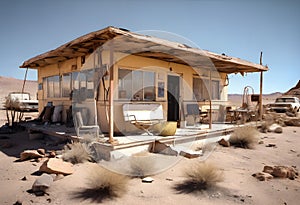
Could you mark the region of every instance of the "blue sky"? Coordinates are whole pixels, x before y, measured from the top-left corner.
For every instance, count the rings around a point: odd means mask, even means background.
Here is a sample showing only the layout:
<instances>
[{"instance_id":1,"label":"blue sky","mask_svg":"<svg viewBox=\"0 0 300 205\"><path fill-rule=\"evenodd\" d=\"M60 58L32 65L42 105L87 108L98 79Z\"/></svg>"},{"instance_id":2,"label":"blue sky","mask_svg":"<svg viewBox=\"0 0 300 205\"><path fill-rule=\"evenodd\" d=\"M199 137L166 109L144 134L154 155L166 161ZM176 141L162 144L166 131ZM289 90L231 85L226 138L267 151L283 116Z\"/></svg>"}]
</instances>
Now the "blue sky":
<instances>
[{"instance_id":1,"label":"blue sky","mask_svg":"<svg viewBox=\"0 0 300 205\"><path fill-rule=\"evenodd\" d=\"M254 62L259 64L259 55L263 50L263 64L267 64L270 69L264 76L264 93L284 92L295 85L300 79L300 22L300 1L294 0L279 1L255 0L251 1L243 0L151 0L110 0L50 0L0 0L0 7L0 55L0 75L24 79L25 69L19 69L20 65L26 60L37 55L55 48L84 34L110 26L126 28L132 31L149 30L158 30L170 32L187 38L200 48L237 57ZM244 86L250 85L259 93L259 73L244 76L238 75L230 75L229 93L242 93ZM38 74L34 71L29 71L28 79L36 80Z\"/></svg>"}]
</instances>

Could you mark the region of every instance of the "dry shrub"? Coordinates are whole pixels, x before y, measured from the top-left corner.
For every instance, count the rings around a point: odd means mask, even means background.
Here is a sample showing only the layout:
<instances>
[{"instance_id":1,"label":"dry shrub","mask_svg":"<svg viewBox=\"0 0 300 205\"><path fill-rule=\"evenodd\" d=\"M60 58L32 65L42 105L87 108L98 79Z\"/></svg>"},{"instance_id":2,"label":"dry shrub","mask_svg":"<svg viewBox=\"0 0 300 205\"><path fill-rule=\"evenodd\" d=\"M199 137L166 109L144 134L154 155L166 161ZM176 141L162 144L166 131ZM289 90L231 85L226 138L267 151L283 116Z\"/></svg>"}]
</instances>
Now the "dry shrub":
<instances>
[{"instance_id":1,"label":"dry shrub","mask_svg":"<svg viewBox=\"0 0 300 205\"><path fill-rule=\"evenodd\" d=\"M76 142L75 143L69 144L65 146L63 152L62 157L64 161L66 161L70 162L74 164L87 162L92 160L91 153L91 151L88 145L84 143Z\"/></svg>"},{"instance_id":2,"label":"dry shrub","mask_svg":"<svg viewBox=\"0 0 300 205\"><path fill-rule=\"evenodd\" d=\"M126 193L127 189L128 177L113 172L99 167L97 167L92 170L88 178L88 185L89 189L91 189L99 191L99 193L105 193L111 197L120 197Z\"/></svg>"},{"instance_id":3,"label":"dry shrub","mask_svg":"<svg viewBox=\"0 0 300 205\"><path fill-rule=\"evenodd\" d=\"M155 163L154 164L153 156L151 156L149 152L145 151L134 154L134 155L131 156L129 160L131 172L130 174L133 176L139 177L143 177L148 176L153 172Z\"/></svg>"},{"instance_id":4,"label":"dry shrub","mask_svg":"<svg viewBox=\"0 0 300 205\"><path fill-rule=\"evenodd\" d=\"M237 147L245 148L250 149L254 148L254 145L257 144L258 139L257 137L259 133L258 132L256 128L252 126L242 126L244 127L239 127L235 128L229 139L230 144Z\"/></svg>"},{"instance_id":5,"label":"dry shrub","mask_svg":"<svg viewBox=\"0 0 300 205\"><path fill-rule=\"evenodd\" d=\"M214 165L210 163L200 162L201 161L196 161L192 166L185 170L184 175L187 179L181 184L177 184L175 187L176 190L181 193L190 193L198 191L205 190L214 186L219 182L223 181L224 179L222 171L221 171Z\"/></svg>"},{"instance_id":6,"label":"dry shrub","mask_svg":"<svg viewBox=\"0 0 300 205\"><path fill-rule=\"evenodd\" d=\"M111 199L123 196L127 191L127 187L129 179L129 178L123 175L118 174L102 168L100 167L94 167L89 173L87 180L87 184L88 188L81 190L76 193L74 193L74 197L79 199L90 200L94 202L100 203L104 201L105 200Z\"/></svg>"}]
</instances>

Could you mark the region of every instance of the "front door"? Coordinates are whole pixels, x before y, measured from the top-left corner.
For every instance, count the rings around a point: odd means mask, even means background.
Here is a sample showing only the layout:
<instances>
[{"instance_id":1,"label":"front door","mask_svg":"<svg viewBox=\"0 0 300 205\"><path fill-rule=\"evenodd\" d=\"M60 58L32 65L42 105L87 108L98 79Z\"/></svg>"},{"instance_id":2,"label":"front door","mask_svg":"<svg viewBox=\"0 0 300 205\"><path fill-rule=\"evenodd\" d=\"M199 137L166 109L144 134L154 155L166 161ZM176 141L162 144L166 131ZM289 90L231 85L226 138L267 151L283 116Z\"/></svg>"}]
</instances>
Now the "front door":
<instances>
[{"instance_id":1,"label":"front door","mask_svg":"<svg viewBox=\"0 0 300 205\"><path fill-rule=\"evenodd\" d=\"M180 88L180 76L168 75L168 80L167 89L168 93L167 97L168 101L168 113L167 120L170 121L175 121L179 122L180 118L179 117L179 106Z\"/></svg>"}]
</instances>

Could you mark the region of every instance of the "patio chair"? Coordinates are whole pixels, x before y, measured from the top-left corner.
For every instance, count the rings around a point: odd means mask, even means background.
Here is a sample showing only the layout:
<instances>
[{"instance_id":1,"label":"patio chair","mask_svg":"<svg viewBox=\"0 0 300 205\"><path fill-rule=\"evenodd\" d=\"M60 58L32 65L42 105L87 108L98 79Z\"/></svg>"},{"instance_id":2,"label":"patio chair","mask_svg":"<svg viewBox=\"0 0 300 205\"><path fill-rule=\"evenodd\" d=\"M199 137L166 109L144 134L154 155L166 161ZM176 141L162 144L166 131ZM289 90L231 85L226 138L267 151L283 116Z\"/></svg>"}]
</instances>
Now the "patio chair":
<instances>
[{"instance_id":1,"label":"patio chair","mask_svg":"<svg viewBox=\"0 0 300 205\"><path fill-rule=\"evenodd\" d=\"M81 112L77 111L79 112L76 112L75 116L76 130L77 135L81 137L84 134L92 134L97 136L95 137L99 137L99 126L97 125L84 125L82 117Z\"/></svg>"}]
</instances>

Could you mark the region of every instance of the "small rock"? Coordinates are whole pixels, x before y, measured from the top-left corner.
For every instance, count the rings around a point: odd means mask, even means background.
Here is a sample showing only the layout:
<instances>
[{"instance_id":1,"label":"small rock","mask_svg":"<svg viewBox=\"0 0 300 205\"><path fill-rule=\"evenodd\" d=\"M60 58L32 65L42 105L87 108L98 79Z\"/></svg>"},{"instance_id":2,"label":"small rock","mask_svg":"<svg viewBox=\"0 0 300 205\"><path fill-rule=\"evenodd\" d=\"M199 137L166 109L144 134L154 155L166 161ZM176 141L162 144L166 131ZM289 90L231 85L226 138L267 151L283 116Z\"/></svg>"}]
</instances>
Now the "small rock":
<instances>
[{"instance_id":1,"label":"small rock","mask_svg":"<svg viewBox=\"0 0 300 205\"><path fill-rule=\"evenodd\" d=\"M289 119L285 121L284 120L285 125L290 126L298 126L299 128L300 124L300 119L298 118L291 118L293 119Z\"/></svg>"},{"instance_id":2,"label":"small rock","mask_svg":"<svg viewBox=\"0 0 300 205\"><path fill-rule=\"evenodd\" d=\"M54 158L56 155L55 151L51 151L49 154L49 158Z\"/></svg>"},{"instance_id":3,"label":"small rock","mask_svg":"<svg viewBox=\"0 0 300 205\"><path fill-rule=\"evenodd\" d=\"M22 205L22 201L21 203L19 200L17 201L12 205Z\"/></svg>"},{"instance_id":4,"label":"small rock","mask_svg":"<svg viewBox=\"0 0 300 205\"><path fill-rule=\"evenodd\" d=\"M44 162L41 166L39 170L40 171L45 172L49 174L59 174L68 175L73 173L74 171L73 166L71 163L67 162L65 162L61 159L54 158L50 158Z\"/></svg>"},{"instance_id":5,"label":"small rock","mask_svg":"<svg viewBox=\"0 0 300 205\"><path fill-rule=\"evenodd\" d=\"M282 127L277 127L274 131L275 133L279 133L279 134L283 132L283 131Z\"/></svg>"},{"instance_id":6,"label":"small rock","mask_svg":"<svg viewBox=\"0 0 300 205\"><path fill-rule=\"evenodd\" d=\"M258 144L264 144L264 141L259 141Z\"/></svg>"},{"instance_id":7,"label":"small rock","mask_svg":"<svg viewBox=\"0 0 300 205\"><path fill-rule=\"evenodd\" d=\"M280 125L276 124L272 124L269 128L270 132L275 132L276 129L281 129L279 128L283 129L282 128Z\"/></svg>"},{"instance_id":8,"label":"small rock","mask_svg":"<svg viewBox=\"0 0 300 205\"><path fill-rule=\"evenodd\" d=\"M46 151L45 153L45 149L39 148L41 149L37 149L37 152L42 155L45 155Z\"/></svg>"},{"instance_id":9,"label":"small rock","mask_svg":"<svg viewBox=\"0 0 300 205\"><path fill-rule=\"evenodd\" d=\"M224 147L230 147L230 142L225 140L223 137L222 139L217 142Z\"/></svg>"},{"instance_id":10,"label":"small rock","mask_svg":"<svg viewBox=\"0 0 300 205\"><path fill-rule=\"evenodd\" d=\"M273 174L272 173L274 169L272 166L264 166L263 171L264 172L269 174Z\"/></svg>"},{"instance_id":11,"label":"small rock","mask_svg":"<svg viewBox=\"0 0 300 205\"><path fill-rule=\"evenodd\" d=\"M198 151L186 150L183 151L182 149L179 154L179 155L190 159L195 158L197 158L203 155L202 152L202 150Z\"/></svg>"},{"instance_id":12,"label":"small rock","mask_svg":"<svg viewBox=\"0 0 300 205\"><path fill-rule=\"evenodd\" d=\"M54 177L54 181L60 180L64 178L64 175L62 174L57 174L55 178Z\"/></svg>"},{"instance_id":13,"label":"small rock","mask_svg":"<svg viewBox=\"0 0 300 205\"><path fill-rule=\"evenodd\" d=\"M270 143L267 145L265 146L268 147L272 147L276 148L276 144Z\"/></svg>"},{"instance_id":14,"label":"small rock","mask_svg":"<svg viewBox=\"0 0 300 205\"><path fill-rule=\"evenodd\" d=\"M149 152L154 153L164 154L166 155L177 156L178 154L179 153L175 150L174 150L169 146L168 146L165 144L158 141L156 141L152 143L149 146Z\"/></svg>"},{"instance_id":15,"label":"small rock","mask_svg":"<svg viewBox=\"0 0 300 205\"><path fill-rule=\"evenodd\" d=\"M42 158L44 156L40 154L39 155L38 151L34 150L27 150L23 151L20 155L20 160L22 161L30 159Z\"/></svg>"},{"instance_id":16,"label":"small rock","mask_svg":"<svg viewBox=\"0 0 300 205\"><path fill-rule=\"evenodd\" d=\"M273 177L271 174L262 172L259 172L252 175L252 176L256 178L260 181L264 181L272 179Z\"/></svg>"},{"instance_id":17,"label":"small rock","mask_svg":"<svg viewBox=\"0 0 300 205\"><path fill-rule=\"evenodd\" d=\"M146 177L142 179L142 182L145 183L151 183L155 180L154 179L150 177Z\"/></svg>"},{"instance_id":18,"label":"small rock","mask_svg":"<svg viewBox=\"0 0 300 205\"><path fill-rule=\"evenodd\" d=\"M20 180L25 181L27 180L27 177L25 176Z\"/></svg>"},{"instance_id":19,"label":"small rock","mask_svg":"<svg viewBox=\"0 0 300 205\"><path fill-rule=\"evenodd\" d=\"M166 178L167 181L173 181L173 179L171 178Z\"/></svg>"},{"instance_id":20,"label":"small rock","mask_svg":"<svg viewBox=\"0 0 300 205\"><path fill-rule=\"evenodd\" d=\"M281 166L275 166L273 171L272 174L274 177L285 178L290 178L288 179L295 180L293 179L297 178L298 174L299 174L297 169L293 167Z\"/></svg>"},{"instance_id":21,"label":"small rock","mask_svg":"<svg viewBox=\"0 0 300 205\"><path fill-rule=\"evenodd\" d=\"M35 193L38 193L39 196L41 191L42 192L45 193L48 188L52 185L53 181L53 179L51 175L47 174L44 173L44 174L37 178L34 183L32 187L32 191Z\"/></svg>"}]
</instances>

